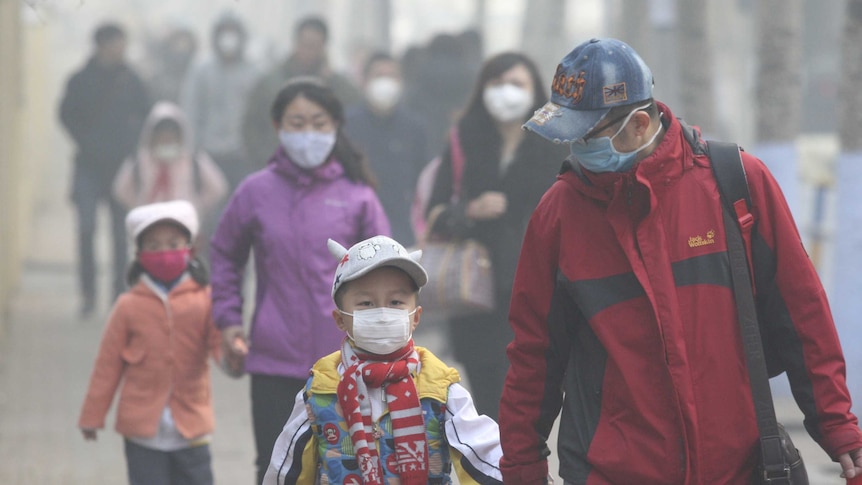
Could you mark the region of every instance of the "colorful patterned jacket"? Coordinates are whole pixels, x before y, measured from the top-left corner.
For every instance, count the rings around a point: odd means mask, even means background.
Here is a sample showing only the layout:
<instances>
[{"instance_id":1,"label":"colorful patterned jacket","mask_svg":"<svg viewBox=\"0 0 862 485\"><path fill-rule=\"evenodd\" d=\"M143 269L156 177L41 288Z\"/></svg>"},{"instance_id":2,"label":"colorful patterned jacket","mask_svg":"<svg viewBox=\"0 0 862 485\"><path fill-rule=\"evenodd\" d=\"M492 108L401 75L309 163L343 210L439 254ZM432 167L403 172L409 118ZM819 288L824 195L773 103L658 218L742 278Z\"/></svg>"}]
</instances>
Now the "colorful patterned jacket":
<instances>
[{"instance_id":1,"label":"colorful patterned jacket","mask_svg":"<svg viewBox=\"0 0 862 485\"><path fill-rule=\"evenodd\" d=\"M276 443L264 484L362 484L362 476L358 469L346 422L336 401L336 389L343 371L340 351L320 359L314 366L305 391L298 395L291 415ZM489 418L477 414L470 395L459 383L460 378L456 370L446 365L425 348L417 347L420 358L420 368L415 380L424 414L429 448L429 484L452 484L450 474L453 464L461 485L502 483L498 463L502 454L497 424ZM383 436L376 441L387 483L398 479L388 464L395 458L391 423L388 412L381 399L382 413L374 419Z\"/></svg>"}]
</instances>

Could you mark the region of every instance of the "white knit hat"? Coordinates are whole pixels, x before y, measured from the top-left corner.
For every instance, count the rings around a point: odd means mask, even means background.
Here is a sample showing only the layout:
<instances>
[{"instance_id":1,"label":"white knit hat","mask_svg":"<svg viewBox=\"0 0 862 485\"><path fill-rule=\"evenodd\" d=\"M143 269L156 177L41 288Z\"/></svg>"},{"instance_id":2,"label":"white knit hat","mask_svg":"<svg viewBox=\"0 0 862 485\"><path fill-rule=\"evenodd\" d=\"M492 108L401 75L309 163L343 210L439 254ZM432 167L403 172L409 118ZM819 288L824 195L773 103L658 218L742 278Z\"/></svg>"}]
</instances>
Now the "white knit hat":
<instances>
[{"instance_id":1,"label":"white knit hat","mask_svg":"<svg viewBox=\"0 0 862 485\"><path fill-rule=\"evenodd\" d=\"M385 266L393 266L405 271L414 281L420 289L427 283L428 277L426 272L419 262L423 251L419 250L410 253L399 243L390 237L378 235L357 243L348 250L332 239L327 240L328 250L340 261L336 270L332 290L333 299L339 287L346 282L359 278L377 268Z\"/></svg>"},{"instance_id":2,"label":"white knit hat","mask_svg":"<svg viewBox=\"0 0 862 485\"><path fill-rule=\"evenodd\" d=\"M199 228L199 222L196 210L192 204L185 200L174 200L174 201L155 203L136 207L129 212L126 218L126 229L129 240L132 245L136 245L138 238L144 230L156 223L162 221L171 221L180 225L190 232L190 242L194 241L197 236Z\"/></svg>"}]
</instances>

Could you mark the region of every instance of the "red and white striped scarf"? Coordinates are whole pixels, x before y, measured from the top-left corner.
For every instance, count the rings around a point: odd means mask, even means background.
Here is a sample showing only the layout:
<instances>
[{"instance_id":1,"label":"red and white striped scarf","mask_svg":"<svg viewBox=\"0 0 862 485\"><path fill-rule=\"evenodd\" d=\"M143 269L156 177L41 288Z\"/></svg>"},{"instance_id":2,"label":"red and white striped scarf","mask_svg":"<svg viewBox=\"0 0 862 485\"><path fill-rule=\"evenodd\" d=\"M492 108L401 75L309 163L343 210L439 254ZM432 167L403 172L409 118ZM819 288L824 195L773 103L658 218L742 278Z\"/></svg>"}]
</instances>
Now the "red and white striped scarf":
<instances>
[{"instance_id":1,"label":"red and white striped scarf","mask_svg":"<svg viewBox=\"0 0 862 485\"><path fill-rule=\"evenodd\" d=\"M379 433L375 435L367 389L383 387L391 418L397 461L397 470L391 470L398 474L402 485L426 485L428 478L427 445L425 425L421 406L413 377L418 371L419 359L412 340L403 348L391 354L383 356L363 353L354 347L345 338L342 348L342 360L345 370L337 389L337 395L348 425L348 430L354 446L357 462L362 473L365 485L382 485L384 481L375 439L380 437Z\"/></svg>"}]
</instances>

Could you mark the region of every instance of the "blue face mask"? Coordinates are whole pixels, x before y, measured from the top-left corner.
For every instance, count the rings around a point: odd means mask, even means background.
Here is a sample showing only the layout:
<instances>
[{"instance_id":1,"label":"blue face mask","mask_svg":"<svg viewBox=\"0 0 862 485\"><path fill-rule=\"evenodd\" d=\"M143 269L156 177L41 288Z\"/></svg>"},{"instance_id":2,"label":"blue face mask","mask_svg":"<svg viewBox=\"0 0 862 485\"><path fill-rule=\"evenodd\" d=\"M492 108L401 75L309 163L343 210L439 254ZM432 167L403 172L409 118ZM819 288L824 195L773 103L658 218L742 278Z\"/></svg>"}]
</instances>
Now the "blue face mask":
<instances>
[{"instance_id":1,"label":"blue face mask","mask_svg":"<svg viewBox=\"0 0 862 485\"><path fill-rule=\"evenodd\" d=\"M624 128L635 113L649 106L647 105L634 109L624 120L621 126L613 136L589 138L585 141L576 141L570 144L570 152L581 166L592 172L598 173L607 172L624 172L632 167L638 152L650 145L658 135L660 129L657 128L651 138L640 147L631 152L620 152L613 146L613 140Z\"/></svg>"}]
</instances>

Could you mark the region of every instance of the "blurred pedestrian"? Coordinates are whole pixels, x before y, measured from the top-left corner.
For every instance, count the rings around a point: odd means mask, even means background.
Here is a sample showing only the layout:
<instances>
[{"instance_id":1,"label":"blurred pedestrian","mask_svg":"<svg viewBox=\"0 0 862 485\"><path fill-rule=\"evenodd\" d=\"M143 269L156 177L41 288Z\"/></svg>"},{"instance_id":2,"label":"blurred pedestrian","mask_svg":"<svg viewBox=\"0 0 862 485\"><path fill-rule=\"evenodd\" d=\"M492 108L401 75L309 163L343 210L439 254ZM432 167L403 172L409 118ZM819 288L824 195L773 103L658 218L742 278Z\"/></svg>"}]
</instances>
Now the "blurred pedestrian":
<instances>
[{"instance_id":1,"label":"blurred pedestrian","mask_svg":"<svg viewBox=\"0 0 862 485\"><path fill-rule=\"evenodd\" d=\"M204 150L196 149L194 136L186 118L177 105L163 101L154 106L142 129L136 153L126 159L113 182L113 196L128 209L147 204L178 199L187 200L195 206L203 229L196 245L197 254L206 260L208 239L213 226L203 222L214 220L214 211L227 194L228 188L224 175Z\"/></svg>"},{"instance_id":2,"label":"blurred pedestrian","mask_svg":"<svg viewBox=\"0 0 862 485\"><path fill-rule=\"evenodd\" d=\"M464 365L470 388L480 412L496 419L506 368L505 346L511 339L511 330L505 323L515 269L527 220L543 193L553 182L565 155L565 150L543 142L538 136L521 130L521 125L548 99L534 61L521 53L505 52L488 59L481 69L474 92L462 117L455 126L457 138L464 154L463 173L458 203L452 202L453 188L451 145L443 154L428 204L429 212L441 206L445 208L435 221L432 231L436 235L474 238L484 244L490 251L497 306L493 312L451 319L450 328L455 358Z\"/></svg>"},{"instance_id":3,"label":"blurred pedestrian","mask_svg":"<svg viewBox=\"0 0 862 485\"><path fill-rule=\"evenodd\" d=\"M862 473L862 437L845 384L845 366L823 288L804 248L778 184L759 159L739 151L751 199L750 212L735 204L735 214L724 208L705 142L697 129L685 125L663 104L653 100L653 74L633 48L615 39L593 39L578 45L561 60L552 83L551 101L528 121L526 128L571 150L563 171L536 208L524 239L508 317L516 335L508 350L510 365L500 409L500 425L504 454L501 464L505 483L540 484L547 478L548 435L561 409L557 442L561 477L569 484L600 483L789 483L789 469L756 474L763 453L784 454L760 442L761 420L754 410L771 406L771 398L754 397L739 319L748 276L735 278L728 249L735 239L745 253L739 215L753 216L750 257L758 324L770 373L786 372L809 433L850 477Z\"/></svg>"},{"instance_id":4,"label":"blurred pedestrian","mask_svg":"<svg viewBox=\"0 0 862 485\"><path fill-rule=\"evenodd\" d=\"M289 79L299 76L312 76L320 78L323 83L332 89L339 101L346 106L362 100L362 95L347 77L335 71L329 63L326 50L329 37L328 25L321 17L311 16L300 20L294 30L294 45L293 50L285 61L268 72L258 81L252 90L248 99L242 128L244 144L251 162L255 166L265 163L278 145L278 139L273 135L269 119L265 116L272 100Z\"/></svg>"},{"instance_id":5,"label":"blurred pedestrian","mask_svg":"<svg viewBox=\"0 0 862 485\"><path fill-rule=\"evenodd\" d=\"M419 263L422 251L408 252L400 243L386 236L374 236L347 249L330 239L328 245L336 262L331 293L335 306L330 324L345 334L340 350L318 359L303 390L295 396L292 415L284 425L273 452L265 479L265 485L278 485L289 481L298 485L376 483L419 485L451 483L453 470L463 485L500 483L501 477L498 465L501 454L497 424L488 417L478 415L469 393L460 385L458 372L444 363L427 349L414 345L413 335L423 313L418 301L419 291L428 281L428 275Z\"/></svg>"},{"instance_id":6,"label":"blurred pedestrian","mask_svg":"<svg viewBox=\"0 0 862 485\"><path fill-rule=\"evenodd\" d=\"M188 75L181 98L181 104L198 138L198 145L210 155L226 176L232 192L241 180L259 166L262 160L251 161L243 149L242 124L248 97L259 75L257 67L245 57L248 34L243 23L235 14L225 13L218 18L213 27L211 39L214 56L193 68Z\"/></svg>"},{"instance_id":7,"label":"blurred pedestrian","mask_svg":"<svg viewBox=\"0 0 862 485\"><path fill-rule=\"evenodd\" d=\"M187 26L178 26L170 29L164 37L156 41L151 53L151 72L146 81L150 93L154 101L168 101L174 103L179 103L182 89L198 50L198 43L195 33Z\"/></svg>"},{"instance_id":8,"label":"blurred pedestrian","mask_svg":"<svg viewBox=\"0 0 862 485\"><path fill-rule=\"evenodd\" d=\"M420 121L405 109L402 103L403 85L399 62L389 54L378 52L371 55L364 66L362 75L363 101L347 108L346 112L345 133L367 157L378 182L378 194L391 226L394 238L409 246L414 244L413 231L410 222L410 205L412 201L419 172L429 159L424 129Z\"/></svg>"},{"instance_id":9,"label":"blurred pedestrian","mask_svg":"<svg viewBox=\"0 0 862 485\"><path fill-rule=\"evenodd\" d=\"M98 205L103 201L109 205L111 217L113 248L113 297L118 296L125 288L123 274L127 259L124 229L125 210L111 196L111 184L123 160L134 150L144 120L150 110L150 102L143 82L125 60L127 37L122 27L112 22L97 27L94 35L95 51L84 67L69 78L60 108L60 119L76 145L71 198L77 209L79 282L82 300L81 315L87 317L93 312L97 294L94 243Z\"/></svg>"},{"instance_id":10,"label":"blurred pedestrian","mask_svg":"<svg viewBox=\"0 0 862 485\"><path fill-rule=\"evenodd\" d=\"M104 428L106 415L118 389L120 394L116 412L116 431L123 436L129 484L213 484L209 441L214 425L214 415L211 397L208 357L220 362L221 336L211 321L211 301L206 270L199 260L193 259L191 248L197 234L198 220L193 206L186 201L177 200L138 207L130 212L126 220L130 242L136 246L136 258L127 275L132 288L118 299L105 328L78 423L85 440L96 440L98 430Z\"/></svg>"},{"instance_id":11,"label":"blurred pedestrian","mask_svg":"<svg viewBox=\"0 0 862 485\"><path fill-rule=\"evenodd\" d=\"M417 52L411 52L410 57L418 54L419 62L414 62L410 59L405 59L411 69L410 79L414 82L411 89L418 94L405 99L410 111L422 120L426 128L426 137L431 153L439 153L446 145L446 132L459 119L471 93L475 80L475 65L469 65L471 46L464 42L463 38L450 34L442 33L434 36L429 43Z\"/></svg>"},{"instance_id":12,"label":"blurred pedestrian","mask_svg":"<svg viewBox=\"0 0 862 485\"><path fill-rule=\"evenodd\" d=\"M331 297L332 265L326 242L330 237L352 244L377 234L389 234L390 228L375 191L369 167L343 134L343 108L333 91L314 78L296 78L277 93L270 108L270 128L280 141L266 168L250 175L237 189L228 203L211 243L213 283L214 320L234 354L243 354L243 346L235 347L238 337L243 337L243 273L253 248L256 280L255 312L248 333L250 339L245 369L251 376L251 401L257 456L257 483L261 482L270 459L273 445L292 408L284 404L292 401L304 385L311 367L317 359L338 349L344 335L330 323L334 307Z\"/></svg>"}]
</instances>

